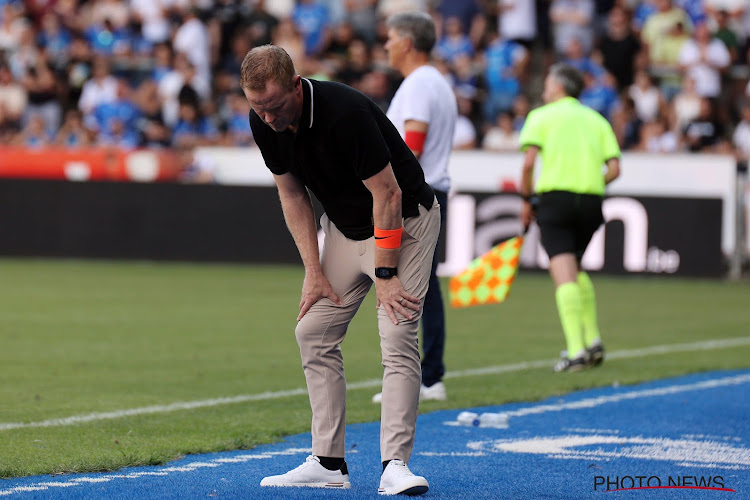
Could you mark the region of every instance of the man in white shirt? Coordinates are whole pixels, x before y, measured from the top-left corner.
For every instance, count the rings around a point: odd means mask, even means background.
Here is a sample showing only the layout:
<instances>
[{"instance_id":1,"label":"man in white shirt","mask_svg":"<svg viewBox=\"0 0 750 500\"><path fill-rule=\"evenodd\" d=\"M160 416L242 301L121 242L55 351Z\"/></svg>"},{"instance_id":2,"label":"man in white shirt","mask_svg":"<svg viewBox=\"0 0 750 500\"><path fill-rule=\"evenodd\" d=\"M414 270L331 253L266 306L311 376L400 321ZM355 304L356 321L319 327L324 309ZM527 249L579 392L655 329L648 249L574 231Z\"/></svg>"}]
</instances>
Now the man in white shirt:
<instances>
[{"instance_id":1,"label":"man in white shirt","mask_svg":"<svg viewBox=\"0 0 750 500\"><path fill-rule=\"evenodd\" d=\"M717 98L721 92L721 72L728 67L731 62L731 57L727 48L721 40L712 37L708 27L704 24L700 24L695 27L694 38L683 43L679 56L679 63L688 78L695 80L696 92L703 97Z\"/></svg>"},{"instance_id":2,"label":"man in white shirt","mask_svg":"<svg viewBox=\"0 0 750 500\"><path fill-rule=\"evenodd\" d=\"M448 81L435 67L429 64L430 54L435 44L436 36L434 22L428 14L416 11L394 14L387 20L388 38L385 46L389 59L389 64L405 77L391 102L387 115L419 161L423 169L426 181L434 190L441 210L441 226L445 223L447 196L450 186L448 164L457 116L456 98ZM438 262L437 252L440 245L439 240L433 260L428 292L425 298L422 320L423 337L422 380L420 399L446 400L445 386L441 381L445 371L443 360L445 337L444 310L439 281L435 273ZM376 394L372 401L380 402L381 394Z\"/></svg>"}]
</instances>

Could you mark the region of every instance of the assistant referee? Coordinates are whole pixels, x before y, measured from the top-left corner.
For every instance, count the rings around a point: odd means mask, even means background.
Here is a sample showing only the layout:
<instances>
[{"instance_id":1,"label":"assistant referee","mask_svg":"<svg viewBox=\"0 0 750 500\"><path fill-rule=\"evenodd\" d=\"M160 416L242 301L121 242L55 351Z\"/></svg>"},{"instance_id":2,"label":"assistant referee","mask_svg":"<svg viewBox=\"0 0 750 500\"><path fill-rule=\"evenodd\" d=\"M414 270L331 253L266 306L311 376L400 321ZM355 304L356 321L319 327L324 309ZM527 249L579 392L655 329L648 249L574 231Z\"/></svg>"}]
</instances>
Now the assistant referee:
<instances>
[{"instance_id":1,"label":"assistant referee","mask_svg":"<svg viewBox=\"0 0 750 500\"><path fill-rule=\"evenodd\" d=\"M541 232L542 243L550 259L549 270L556 287L556 302L568 349L554 368L556 372L573 371L601 364L604 358L604 351L598 327L594 287L589 276L581 270L581 259L594 233L603 222L602 201L606 186L620 175L620 149L610 124L597 112L581 104L577 99L584 87L583 75L575 68L562 64L553 65L545 81L543 97L546 104L530 113L520 134L521 149L525 152L521 184L522 205L521 220L527 227L535 216ZM532 192L536 156L541 155L542 168Z\"/></svg>"}]
</instances>

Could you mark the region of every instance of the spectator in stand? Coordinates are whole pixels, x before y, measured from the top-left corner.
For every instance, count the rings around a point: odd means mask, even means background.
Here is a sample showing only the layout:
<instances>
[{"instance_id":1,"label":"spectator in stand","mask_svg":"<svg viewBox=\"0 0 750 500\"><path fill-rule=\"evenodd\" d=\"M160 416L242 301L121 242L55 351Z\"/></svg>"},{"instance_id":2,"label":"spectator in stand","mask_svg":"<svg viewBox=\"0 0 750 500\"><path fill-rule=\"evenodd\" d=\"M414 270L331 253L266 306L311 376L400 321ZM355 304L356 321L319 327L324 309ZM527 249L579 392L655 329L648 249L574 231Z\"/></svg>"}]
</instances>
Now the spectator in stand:
<instances>
[{"instance_id":1,"label":"spectator in stand","mask_svg":"<svg viewBox=\"0 0 750 500\"><path fill-rule=\"evenodd\" d=\"M159 95L157 83L153 80L148 80L140 85L134 94L133 100L138 108L140 116L137 123L137 128L141 137L141 143L144 147L151 148L162 148L170 146L171 132L165 124L162 114L162 104Z\"/></svg>"},{"instance_id":2,"label":"spectator in stand","mask_svg":"<svg viewBox=\"0 0 750 500\"><path fill-rule=\"evenodd\" d=\"M63 99L65 108L78 107L78 103L82 93L83 87L92 75L93 57L91 50L84 38L78 35L74 35L71 45L70 50L69 60L64 71L66 78L66 83L63 87L66 94Z\"/></svg>"},{"instance_id":3,"label":"spectator in stand","mask_svg":"<svg viewBox=\"0 0 750 500\"><path fill-rule=\"evenodd\" d=\"M641 39L645 46L647 51L649 63L652 69L662 75L662 90L669 100L678 91L680 86L679 55L682 45L690 36L693 26L688 14L683 10L673 5L671 0L656 0L657 11L646 20L641 35Z\"/></svg>"},{"instance_id":4,"label":"spectator in stand","mask_svg":"<svg viewBox=\"0 0 750 500\"><path fill-rule=\"evenodd\" d=\"M279 22L278 18L267 11L265 5L265 0L257 0L253 8L246 18L245 23L247 30L248 42L255 46L270 44L272 40L272 33Z\"/></svg>"},{"instance_id":5,"label":"spectator in stand","mask_svg":"<svg viewBox=\"0 0 750 500\"><path fill-rule=\"evenodd\" d=\"M349 45L346 58L342 67L336 75L336 80L354 87L358 87L363 77L369 72L371 64L369 50L365 42L360 39L355 39Z\"/></svg>"},{"instance_id":6,"label":"spectator in stand","mask_svg":"<svg viewBox=\"0 0 750 500\"><path fill-rule=\"evenodd\" d=\"M203 116L200 110L199 103L188 100L180 101L179 114L179 119L173 130L172 139L172 145L182 147L210 145L217 142L218 138L218 130L210 117Z\"/></svg>"},{"instance_id":7,"label":"spectator in stand","mask_svg":"<svg viewBox=\"0 0 750 500\"><path fill-rule=\"evenodd\" d=\"M475 70L473 60L468 56L464 54L457 56L452 66L452 71L447 75L453 88L458 92L462 92L466 95L476 96L479 88L479 76Z\"/></svg>"},{"instance_id":8,"label":"spectator in stand","mask_svg":"<svg viewBox=\"0 0 750 500\"><path fill-rule=\"evenodd\" d=\"M233 146L249 146L254 144L253 137L248 118L250 107L242 91L239 90L229 96L229 102L231 114L226 124L226 144Z\"/></svg>"},{"instance_id":9,"label":"spectator in stand","mask_svg":"<svg viewBox=\"0 0 750 500\"><path fill-rule=\"evenodd\" d=\"M331 21L328 9L323 5L312 0L299 0L292 14L292 19L297 29L303 35L305 50L305 54L309 56L318 56L324 52L330 40L330 33Z\"/></svg>"},{"instance_id":10,"label":"spectator in stand","mask_svg":"<svg viewBox=\"0 0 750 500\"><path fill-rule=\"evenodd\" d=\"M735 129L732 138L733 145L738 159L742 161L750 161L750 102L746 102L742 107L742 119Z\"/></svg>"},{"instance_id":11,"label":"spectator in stand","mask_svg":"<svg viewBox=\"0 0 750 500\"><path fill-rule=\"evenodd\" d=\"M133 101L132 96L132 90L127 80L119 79L117 85L116 98L112 101L102 103L95 108L91 115L84 118L84 126L96 134L97 140L110 144L122 143L124 145L134 142L133 148L139 143L138 125L141 115L140 111Z\"/></svg>"},{"instance_id":12,"label":"spectator in stand","mask_svg":"<svg viewBox=\"0 0 750 500\"><path fill-rule=\"evenodd\" d=\"M0 10L0 51L4 51L8 54L12 54L19 48L22 32L26 29L28 22L22 17L23 7L11 4L4 4Z\"/></svg>"},{"instance_id":13,"label":"spectator in stand","mask_svg":"<svg viewBox=\"0 0 750 500\"><path fill-rule=\"evenodd\" d=\"M627 13L624 8L615 5L608 15L605 33L599 42L598 46L604 68L613 75L616 81L618 90L623 90L633 83L635 69L634 64L637 56L641 50L641 43L637 36L632 32Z\"/></svg>"},{"instance_id":14,"label":"spectator in stand","mask_svg":"<svg viewBox=\"0 0 750 500\"><path fill-rule=\"evenodd\" d=\"M635 149L640 145L641 139L641 131L643 127L643 123L636 111L635 101L627 95L623 100L619 110L614 114L612 124L621 149L626 150Z\"/></svg>"},{"instance_id":15,"label":"spectator in stand","mask_svg":"<svg viewBox=\"0 0 750 500\"><path fill-rule=\"evenodd\" d=\"M101 104L114 101L117 96L117 79L111 73L109 63L106 58L99 56L94 60L92 72L92 78L87 81L83 86L78 105L84 116L84 119L93 112L95 108Z\"/></svg>"},{"instance_id":16,"label":"spectator in stand","mask_svg":"<svg viewBox=\"0 0 750 500\"><path fill-rule=\"evenodd\" d=\"M731 60L733 63L738 61L741 48L741 41L738 35L738 31L730 27L730 14L725 10L719 10L712 17L715 23L716 27L712 35L717 39L723 42L730 54Z\"/></svg>"},{"instance_id":17,"label":"spectator in stand","mask_svg":"<svg viewBox=\"0 0 750 500\"><path fill-rule=\"evenodd\" d=\"M112 146L119 149L130 150L137 148L140 143L140 136L136 130L128 126L118 118L114 118L110 122L108 129L100 131L96 141L98 145Z\"/></svg>"},{"instance_id":18,"label":"spectator in stand","mask_svg":"<svg viewBox=\"0 0 750 500\"><path fill-rule=\"evenodd\" d=\"M445 23L450 17L455 17L460 20L461 26L465 27L468 35L474 47L480 43L487 27L487 18L483 12L483 0L442 0L437 3L436 10L433 14L436 19L436 23L438 35L445 30Z\"/></svg>"},{"instance_id":19,"label":"spectator in stand","mask_svg":"<svg viewBox=\"0 0 750 500\"><path fill-rule=\"evenodd\" d=\"M132 46L132 37L128 29L123 26L116 26L109 18L105 18L102 23L95 23L88 26L84 33L85 37L95 53L103 56L124 56L130 53Z\"/></svg>"},{"instance_id":20,"label":"spectator in stand","mask_svg":"<svg viewBox=\"0 0 750 500\"><path fill-rule=\"evenodd\" d=\"M669 128L667 118L659 115L656 120L643 126L642 131L641 143L638 149L650 153L673 153L678 151L679 147L679 141L677 135Z\"/></svg>"},{"instance_id":21,"label":"spectator in stand","mask_svg":"<svg viewBox=\"0 0 750 500\"><path fill-rule=\"evenodd\" d=\"M495 122L499 113L511 109L513 101L520 92L521 83L520 78L525 73L529 58L529 52L521 44L500 38L497 34L484 53L484 76L487 93L484 102L484 115L485 121L491 123Z\"/></svg>"},{"instance_id":22,"label":"spectator in stand","mask_svg":"<svg viewBox=\"0 0 750 500\"><path fill-rule=\"evenodd\" d=\"M140 23L141 29L140 33L146 40L155 45L169 41L170 29L169 22L166 16L167 6L167 1L163 0L129 0L131 17Z\"/></svg>"},{"instance_id":23,"label":"spectator in stand","mask_svg":"<svg viewBox=\"0 0 750 500\"><path fill-rule=\"evenodd\" d=\"M449 64L453 64L458 56L464 56L473 57L474 53L474 47L470 38L465 34L459 17L451 17L446 19L444 24L445 30L444 34L435 47L435 55L445 61Z\"/></svg>"},{"instance_id":24,"label":"spectator in stand","mask_svg":"<svg viewBox=\"0 0 750 500\"><path fill-rule=\"evenodd\" d=\"M514 100L512 109L513 113L513 130L520 132L531 109L531 105L528 98L525 94L521 94Z\"/></svg>"},{"instance_id":25,"label":"spectator in stand","mask_svg":"<svg viewBox=\"0 0 750 500\"><path fill-rule=\"evenodd\" d=\"M519 137L520 135L519 131L515 130L513 126L513 113L505 111L499 114L496 125L490 128L484 136L482 143L482 147L485 151L508 152L517 152L520 147Z\"/></svg>"},{"instance_id":26,"label":"spectator in stand","mask_svg":"<svg viewBox=\"0 0 750 500\"><path fill-rule=\"evenodd\" d=\"M0 61L0 139L4 142L8 142L9 138L13 136L21 130L21 120L27 109L28 97L27 90L15 80L7 64Z\"/></svg>"},{"instance_id":27,"label":"spectator in stand","mask_svg":"<svg viewBox=\"0 0 750 500\"><path fill-rule=\"evenodd\" d=\"M84 10L83 17L87 18L87 24L94 25L103 25L108 22L114 30L120 30L126 27L130 18L130 10L128 4L119 0L94 0L84 5Z\"/></svg>"},{"instance_id":28,"label":"spectator in stand","mask_svg":"<svg viewBox=\"0 0 750 500\"><path fill-rule=\"evenodd\" d=\"M473 112L473 103L472 96L458 92L456 96L457 102L458 114L456 124L454 129L453 146L453 150L469 150L474 149L477 145L477 130L471 119Z\"/></svg>"},{"instance_id":29,"label":"spectator in stand","mask_svg":"<svg viewBox=\"0 0 750 500\"><path fill-rule=\"evenodd\" d=\"M211 46L207 30L204 24L200 19L200 13L198 9L193 7L186 10L183 16L183 22L174 34L173 43L173 48L176 53L184 53L195 69L195 77L200 83L196 82L196 90L203 89L207 89L210 95L211 76L210 49Z\"/></svg>"},{"instance_id":30,"label":"spectator in stand","mask_svg":"<svg viewBox=\"0 0 750 500\"><path fill-rule=\"evenodd\" d=\"M178 122L179 108L179 97L186 87L189 87L191 93L197 94L201 100L207 100L210 96L210 88L206 86L204 80L200 79L197 74L196 69L184 54L177 54L175 58L175 69L164 76L159 85L159 94L161 98L164 121L169 126L173 126Z\"/></svg>"},{"instance_id":31,"label":"spectator in stand","mask_svg":"<svg viewBox=\"0 0 750 500\"><path fill-rule=\"evenodd\" d=\"M272 35L272 44L284 48L289 54L293 61L300 61L305 55L305 41L292 20L289 18L282 18Z\"/></svg>"},{"instance_id":32,"label":"spectator in stand","mask_svg":"<svg viewBox=\"0 0 750 500\"><path fill-rule=\"evenodd\" d=\"M670 105L672 112L675 133L680 133L685 130L688 124L699 116L701 105L701 97L696 90L695 80L689 76L685 78L682 90L675 97Z\"/></svg>"},{"instance_id":33,"label":"spectator in stand","mask_svg":"<svg viewBox=\"0 0 750 500\"><path fill-rule=\"evenodd\" d=\"M156 83L159 84L163 78L173 70L173 58L174 56L170 42L162 42L156 44L153 48L153 65L151 72L150 79Z\"/></svg>"},{"instance_id":34,"label":"spectator in stand","mask_svg":"<svg viewBox=\"0 0 750 500\"><path fill-rule=\"evenodd\" d=\"M628 89L628 95L633 99L638 117L645 123L654 121L664 108L665 104L664 99L659 89L654 83L653 79L645 70L641 70L636 73L634 82Z\"/></svg>"},{"instance_id":35,"label":"spectator in stand","mask_svg":"<svg viewBox=\"0 0 750 500\"><path fill-rule=\"evenodd\" d=\"M593 47L593 36L594 4L593 0L553 0L550 11L550 18L554 27L554 44L557 54L564 54L572 38L580 39L585 54L589 54Z\"/></svg>"},{"instance_id":36,"label":"spectator in stand","mask_svg":"<svg viewBox=\"0 0 750 500\"><path fill-rule=\"evenodd\" d=\"M684 43L680 52L679 59L680 65L686 76L694 80L697 93L703 97L717 98L721 92L721 73L729 66L731 59L729 51L722 41L712 37L708 28L705 23L696 25L693 38Z\"/></svg>"},{"instance_id":37,"label":"spectator in stand","mask_svg":"<svg viewBox=\"0 0 750 500\"><path fill-rule=\"evenodd\" d=\"M687 148L691 152L719 152L726 151L726 144L723 139L724 127L716 118L714 106L709 98L702 98L699 116L688 124L683 135L683 140Z\"/></svg>"},{"instance_id":38,"label":"spectator in stand","mask_svg":"<svg viewBox=\"0 0 750 500\"><path fill-rule=\"evenodd\" d=\"M28 73L28 69L37 65L44 59L43 55L37 46L33 29L31 25L26 25L21 31L18 47L9 55L8 60L11 70L16 78L23 79Z\"/></svg>"},{"instance_id":39,"label":"spectator in stand","mask_svg":"<svg viewBox=\"0 0 750 500\"><path fill-rule=\"evenodd\" d=\"M52 12L49 12L42 17L42 23L41 28L37 36L38 43L44 50L45 55L48 61L58 69L62 70L67 65L70 49L72 42L72 37L68 29L62 26L57 15Z\"/></svg>"},{"instance_id":40,"label":"spectator in stand","mask_svg":"<svg viewBox=\"0 0 750 500\"><path fill-rule=\"evenodd\" d=\"M68 148L78 148L90 145L89 135L83 124L83 118L81 112L76 109L69 109L65 114L63 123L55 138L54 144Z\"/></svg>"},{"instance_id":41,"label":"spectator in stand","mask_svg":"<svg viewBox=\"0 0 750 500\"><path fill-rule=\"evenodd\" d=\"M40 59L34 67L28 68L23 83L28 92L28 99L27 116L34 114L42 116L47 132L51 134L55 134L61 124L62 109L59 101L58 90L58 85L52 69L46 61Z\"/></svg>"},{"instance_id":42,"label":"spectator in stand","mask_svg":"<svg viewBox=\"0 0 750 500\"><path fill-rule=\"evenodd\" d=\"M345 14L347 22L353 29L357 37L364 39L368 43L374 43L376 36L376 27L377 23L376 8L377 0L344 0Z\"/></svg>"},{"instance_id":43,"label":"spectator in stand","mask_svg":"<svg viewBox=\"0 0 750 500\"><path fill-rule=\"evenodd\" d=\"M49 133L46 129L43 117L40 115L32 115L29 118L25 126L16 139L16 144L29 148L34 149L42 148L49 145L52 139Z\"/></svg>"},{"instance_id":44,"label":"spectator in stand","mask_svg":"<svg viewBox=\"0 0 750 500\"><path fill-rule=\"evenodd\" d=\"M597 111L609 121L611 121L613 115L620 103L619 98L614 86L614 79L611 75L604 73L598 77L590 72L583 73L585 86L579 97L579 101L583 104Z\"/></svg>"},{"instance_id":45,"label":"spectator in stand","mask_svg":"<svg viewBox=\"0 0 750 500\"><path fill-rule=\"evenodd\" d=\"M197 151L194 147L187 146L179 149L178 154L179 170L178 179L180 182L194 184L203 184L215 182L215 178L217 167L215 159L206 153Z\"/></svg>"},{"instance_id":46,"label":"spectator in stand","mask_svg":"<svg viewBox=\"0 0 750 500\"><path fill-rule=\"evenodd\" d=\"M535 3L529 0L498 0L498 32L503 39L515 41L517 43L524 45L527 49L531 49L531 46L537 35L537 15Z\"/></svg>"},{"instance_id":47,"label":"spectator in stand","mask_svg":"<svg viewBox=\"0 0 750 500\"><path fill-rule=\"evenodd\" d=\"M584 74L589 73L595 78L599 78L603 76L605 72L604 68L587 55L582 41L579 38L573 37L569 39L562 61L566 64L573 67Z\"/></svg>"}]
</instances>

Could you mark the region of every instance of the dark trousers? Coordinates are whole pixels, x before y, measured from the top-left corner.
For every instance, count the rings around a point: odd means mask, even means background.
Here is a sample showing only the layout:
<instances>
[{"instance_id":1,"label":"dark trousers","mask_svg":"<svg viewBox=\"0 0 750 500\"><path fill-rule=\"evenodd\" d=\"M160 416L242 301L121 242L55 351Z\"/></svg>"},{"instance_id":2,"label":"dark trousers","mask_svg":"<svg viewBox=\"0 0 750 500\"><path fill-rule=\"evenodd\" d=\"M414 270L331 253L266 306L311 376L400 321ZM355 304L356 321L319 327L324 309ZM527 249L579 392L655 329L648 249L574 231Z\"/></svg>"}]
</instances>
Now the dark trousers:
<instances>
[{"instance_id":1,"label":"dark trousers","mask_svg":"<svg viewBox=\"0 0 750 500\"><path fill-rule=\"evenodd\" d=\"M423 335L422 342L423 351L422 366L422 383L428 387L440 381L445 373L443 360L445 341L445 319L444 308L439 279L436 275L436 270L438 263L438 252L444 238L447 209L447 193L435 190L435 194L440 207L441 231L433 258L428 290L424 300L422 319L422 331Z\"/></svg>"}]
</instances>

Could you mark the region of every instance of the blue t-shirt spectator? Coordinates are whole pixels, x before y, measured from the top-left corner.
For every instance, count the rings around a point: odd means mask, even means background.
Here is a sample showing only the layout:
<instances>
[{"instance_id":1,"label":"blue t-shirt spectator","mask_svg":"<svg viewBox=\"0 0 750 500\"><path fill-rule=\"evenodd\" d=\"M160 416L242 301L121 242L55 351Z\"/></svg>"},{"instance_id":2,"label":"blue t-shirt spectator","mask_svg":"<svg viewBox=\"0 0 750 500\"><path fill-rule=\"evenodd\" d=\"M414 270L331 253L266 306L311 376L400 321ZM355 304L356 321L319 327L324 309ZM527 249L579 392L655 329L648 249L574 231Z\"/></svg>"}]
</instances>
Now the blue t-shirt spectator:
<instances>
[{"instance_id":1,"label":"blue t-shirt spectator","mask_svg":"<svg viewBox=\"0 0 750 500\"><path fill-rule=\"evenodd\" d=\"M295 25L302 35L304 39L305 49L307 55L314 55L323 49L325 32L329 24L329 16L327 8L323 5L311 3L300 3L295 8L291 16Z\"/></svg>"},{"instance_id":2,"label":"blue t-shirt spectator","mask_svg":"<svg viewBox=\"0 0 750 500\"><path fill-rule=\"evenodd\" d=\"M132 43L132 37L128 30L124 28L116 29L106 25L95 25L88 28L84 31L85 36L94 52L104 55L110 55L119 54L130 50Z\"/></svg>"},{"instance_id":3,"label":"blue t-shirt spectator","mask_svg":"<svg viewBox=\"0 0 750 500\"><path fill-rule=\"evenodd\" d=\"M237 146L248 145L252 143L253 136L247 114L243 113L239 114L234 113L227 122L227 131L231 138L232 144Z\"/></svg>"},{"instance_id":4,"label":"blue t-shirt spectator","mask_svg":"<svg viewBox=\"0 0 750 500\"><path fill-rule=\"evenodd\" d=\"M614 111L619 104L619 98L616 90L598 80L597 80L585 88L579 97L581 103L597 111L608 120L610 120Z\"/></svg>"},{"instance_id":5,"label":"blue t-shirt spectator","mask_svg":"<svg viewBox=\"0 0 750 500\"><path fill-rule=\"evenodd\" d=\"M207 117L202 117L190 122L180 118L173 130L172 139L173 145L178 145L188 139L193 138L197 140L204 139L215 139L218 134L218 129L212 120ZM247 122L247 117L244 118Z\"/></svg>"},{"instance_id":6,"label":"blue t-shirt spectator","mask_svg":"<svg viewBox=\"0 0 750 500\"><path fill-rule=\"evenodd\" d=\"M72 40L70 33L64 27L60 27L59 31L55 33L49 33L45 31L41 31L38 36L38 44L42 47L49 53L52 59L65 59L67 57Z\"/></svg>"},{"instance_id":7,"label":"blue t-shirt spectator","mask_svg":"<svg viewBox=\"0 0 750 500\"><path fill-rule=\"evenodd\" d=\"M137 106L128 100L121 99L113 102L106 102L97 106L94 110L92 117L96 122L92 123L90 118L86 123L92 128L96 128L102 132L107 133L111 133L114 128L114 122L120 122L127 130L137 130L137 126L141 113Z\"/></svg>"},{"instance_id":8,"label":"blue t-shirt spectator","mask_svg":"<svg viewBox=\"0 0 750 500\"><path fill-rule=\"evenodd\" d=\"M439 41L435 49L437 55L445 61L452 64L458 55L465 55L471 57L474 55L474 47L469 37L464 35L459 38L456 38L445 36Z\"/></svg>"}]
</instances>

